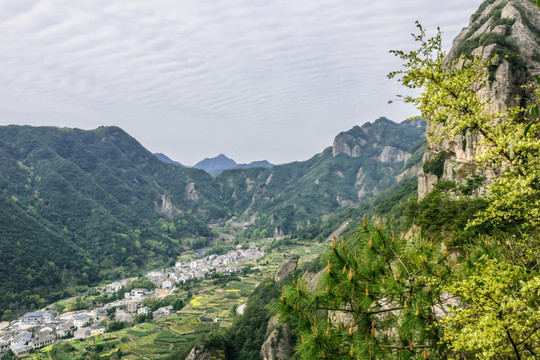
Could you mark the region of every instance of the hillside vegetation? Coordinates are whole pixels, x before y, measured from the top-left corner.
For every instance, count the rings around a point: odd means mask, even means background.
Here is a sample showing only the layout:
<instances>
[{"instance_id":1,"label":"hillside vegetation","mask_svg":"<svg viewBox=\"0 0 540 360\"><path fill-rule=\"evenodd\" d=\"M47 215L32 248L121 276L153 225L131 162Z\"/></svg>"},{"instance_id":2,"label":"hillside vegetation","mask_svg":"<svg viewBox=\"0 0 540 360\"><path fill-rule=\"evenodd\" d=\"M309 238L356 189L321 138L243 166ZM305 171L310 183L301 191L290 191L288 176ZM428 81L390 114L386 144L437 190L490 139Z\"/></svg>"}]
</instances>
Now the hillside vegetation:
<instances>
[{"instance_id":1,"label":"hillside vegetation","mask_svg":"<svg viewBox=\"0 0 540 360\"><path fill-rule=\"evenodd\" d=\"M183 250L209 246L218 240L219 228L228 227L248 238L282 236L319 221L326 215L336 213L359 202L358 187L382 190L396 182L396 176L404 161L382 162L376 158L386 144L380 140L386 133L393 134L393 144L402 148L421 138L423 127L416 124L396 124L388 120L380 120L366 126L371 151L353 158L344 154L333 156L331 147L307 161L272 167L229 170L214 178L204 171L162 162L121 129L114 127L102 127L90 131L50 127L0 126L0 199L5 216L0 218L0 253L4 254L1 276L0 308L16 311L39 307L50 301L75 293L75 286L85 286L101 280L124 277L142 267L156 266L174 261ZM356 176L362 166L364 176L360 179ZM369 198L373 194L368 192L362 198Z\"/></svg>"},{"instance_id":2,"label":"hillside vegetation","mask_svg":"<svg viewBox=\"0 0 540 360\"><path fill-rule=\"evenodd\" d=\"M260 358L340 359L537 359L540 352L540 275L539 271L540 167L540 75L530 76L540 66L528 52L519 62L508 56L520 56L534 38L529 32L540 18L540 11L527 1L487 0L455 43L452 53L455 57L446 58L442 50L440 33L430 39L418 23L418 34L412 34L420 49L409 52L393 51L405 64L405 69L391 73L406 87L423 89L419 96L404 98L416 105L428 119L429 143L419 175L419 199L413 193L414 183L395 184L392 193L384 193L366 203L364 210L374 216L364 216L359 223L357 208L330 218L334 225L347 219L352 226L342 238L334 238L325 254L282 283L279 297L263 308L267 315L277 314L282 322L268 321L267 332L280 327L277 340L268 335L261 347ZM509 37L506 42L489 42L474 44L472 53L454 51L471 38L482 37L497 27ZM203 339L201 346L211 349L214 345L224 350L226 360L234 340L226 336L217 345ZM316 237L318 231L328 234L323 227L312 226L298 232L301 236ZM285 357L278 357L286 343L295 344ZM521 101L509 89L520 91ZM516 41L515 47L507 47L509 41ZM262 320L257 325L250 328L265 327Z\"/></svg>"}]
</instances>

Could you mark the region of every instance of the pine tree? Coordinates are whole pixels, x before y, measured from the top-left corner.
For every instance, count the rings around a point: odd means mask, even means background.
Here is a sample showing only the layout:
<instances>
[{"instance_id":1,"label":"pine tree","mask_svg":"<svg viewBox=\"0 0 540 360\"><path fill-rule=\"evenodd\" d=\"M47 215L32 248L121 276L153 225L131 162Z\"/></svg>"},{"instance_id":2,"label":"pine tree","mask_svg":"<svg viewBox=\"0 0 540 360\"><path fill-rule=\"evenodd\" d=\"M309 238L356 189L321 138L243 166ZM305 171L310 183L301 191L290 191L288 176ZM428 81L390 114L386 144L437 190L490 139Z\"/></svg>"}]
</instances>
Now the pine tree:
<instances>
[{"instance_id":1,"label":"pine tree","mask_svg":"<svg viewBox=\"0 0 540 360\"><path fill-rule=\"evenodd\" d=\"M312 290L303 279L293 279L292 284L283 288L279 305L280 313L295 325L298 342L295 352L300 359L324 358L329 359L375 359L446 358L446 345L441 340L443 334L435 321L448 310L449 296L441 291L453 273L445 248L417 234L410 239L400 238L393 234L386 233L380 224L373 226L364 218L363 225L348 239L334 240L331 249L324 256L325 267L323 279Z\"/></svg>"}]
</instances>

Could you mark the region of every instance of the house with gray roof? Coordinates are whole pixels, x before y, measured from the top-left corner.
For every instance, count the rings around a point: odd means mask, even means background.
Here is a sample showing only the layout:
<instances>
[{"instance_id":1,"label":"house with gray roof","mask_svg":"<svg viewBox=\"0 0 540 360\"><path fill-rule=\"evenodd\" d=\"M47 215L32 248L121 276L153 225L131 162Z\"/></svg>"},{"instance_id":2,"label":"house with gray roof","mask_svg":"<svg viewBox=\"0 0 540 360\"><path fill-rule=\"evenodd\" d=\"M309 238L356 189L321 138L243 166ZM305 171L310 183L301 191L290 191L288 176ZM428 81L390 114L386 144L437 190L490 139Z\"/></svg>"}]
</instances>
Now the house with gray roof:
<instances>
[{"instance_id":1,"label":"house with gray roof","mask_svg":"<svg viewBox=\"0 0 540 360\"><path fill-rule=\"evenodd\" d=\"M11 340L11 344L28 344L28 343L32 338L33 334L27 331L23 331L19 333Z\"/></svg>"},{"instance_id":2,"label":"house with gray roof","mask_svg":"<svg viewBox=\"0 0 540 360\"><path fill-rule=\"evenodd\" d=\"M87 323L91 322L92 320L92 318L86 315L81 315L73 318L73 323L77 328L81 328Z\"/></svg>"},{"instance_id":3,"label":"house with gray roof","mask_svg":"<svg viewBox=\"0 0 540 360\"><path fill-rule=\"evenodd\" d=\"M74 332L74 339L84 339L90 336L91 332L91 328L89 327L85 327L80 329L79 329Z\"/></svg>"},{"instance_id":4,"label":"house with gray roof","mask_svg":"<svg viewBox=\"0 0 540 360\"><path fill-rule=\"evenodd\" d=\"M48 322L47 323L52 321L57 317L57 313L54 311L50 310L43 313L43 317L42 317L44 322Z\"/></svg>"},{"instance_id":5,"label":"house with gray roof","mask_svg":"<svg viewBox=\"0 0 540 360\"><path fill-rule=\"evenodd\" d=\"M31 346L20 344L14 344L10 346L10 348L16 356L20 356L26 354L27 354L33 349Z\"/></svg>"},{"instance_id":6,"label":"house with gray roof","mask_svg":"<svg viewBox=\"0 0 540 360\"><path fill-rule=\"evenodd\" d=\"M27 345L31 346L33 349L37 349L51 344L55 341L55 337L51 335L46 335L41 337L40 337L33 340Z\"/></svg>"},{"instance_id":7,"label":"house with gray roof","mask_svg":"<svg viewBox=\"0 0 540 360\"><path fill-rule=\"evenodd\" d=\"M69 321L61 325L57 328L57 335L60 339L61 338L65 337L71 333L72 334L76 329L76 328L72 321Z\"/></svg>"},{"instance_id":8,"label":"house with gray roof","mask_svg":"<svg viewBox=\"0 0 540 360\"><path fill-rule=\"evenodd\" d=\"M154 319L158 319L163 317L171 315L173 312L173 306L169 305L169 306L162 307L158 309L152 313Z\"/></svg>"},{"instance_id":9,"label":"house with gray roof","mask_svg":"<svg viewBox=\"0 0 540 360\"><path fill-rule=\"evenodd\" d=\"M29 312L25 314L24 314L21 320L23 324L30 325L37 325L41 324L44 320L43 319L44 313L42 312Z\"/></svg>"}]
</instances>

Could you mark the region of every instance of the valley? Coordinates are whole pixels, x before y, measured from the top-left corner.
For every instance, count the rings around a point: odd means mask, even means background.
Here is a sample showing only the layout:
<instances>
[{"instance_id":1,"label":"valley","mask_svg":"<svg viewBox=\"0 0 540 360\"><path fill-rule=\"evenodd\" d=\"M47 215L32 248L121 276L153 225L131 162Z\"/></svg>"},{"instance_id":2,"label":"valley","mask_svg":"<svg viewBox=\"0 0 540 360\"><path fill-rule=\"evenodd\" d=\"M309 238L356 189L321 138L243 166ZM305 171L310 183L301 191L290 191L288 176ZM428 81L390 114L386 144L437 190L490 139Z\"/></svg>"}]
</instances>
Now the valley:
<instances>
[{"instance_id":1,"label":"valley","mask_svg":"<svg viewBox=\"0 0 540 360\"><path fill-rule=\"evenodd\" d=\"M412 144L421 142L425 121L406 121L399 124L382 118L338 135L334 145L306 161L264 168L231 169L213 177L202 170L162 162L121 129L114 127L103 127L89 131L48 127L0 126L0 169L4 176L0 178L0 212L0 252L5 255L0 267L0 317L9 320L13 316L75 294L100 281L129 277L142 269L166 267L185 251L205 247L230 248L231 243L254 239L286 237L367 200L397 182L401 169L419 165L420 157L407 153ZM337 148L344 149L351 147L353 152L333 151ZM416 165L407 163L408 159L416 159ZM414 152L422 152L423 148L413 147Z\"/></svg>"},{"instance_id":2,"label":"valley","mask_svg":"<svg viewBox=\"0 0 540 360\"><path fill-rule=\"evenodd\" d=\"M89 356L93 354L103 357L120 357L128 359L153 359L163 357L179 349L190 346L200 336L210 332L229 328L234 318L243 315L246 302L255 288L263 282L271 282L284 259L298 259L298 265L302 266L314 259L327 247L326 243L315 244L298 241L291 245L274 248L272 252L249 255L256 246L264 246L265 241L260 240L245 251L238 249L240 262L234 260L220 272L220 266L214 267L219 256L211 254L204 256L191 252L182 255L179 262L175 268L150 271L146 276L157 288L152 291L148 291L148 295L123 296L123 290L136 279L121 280L102 286L91 288L85 293L47 306L42 312L53 312L58 315L49 320L38 323L25 323L26 315L0 330L3 340L11 335L16 337L32 329L30 345L15 346L14 353L24 359L35 358L28 351L41 353L52 359L68 359ZM194 276L184 284L181 279L171 289L160 281L159 276L174 274L175 269L181 274L189 272ZM167 306L161 307L154 312L152 319L141 319L146 304L174 303L174 310L161 314ZM123 299L107 303L99 303L114 294L116 289ZM111 327L104 334L100 329L105 323ZM76 322L84 317L87 324L82 325ZM181 270L184 264L183 260L188 261L185 271ZM210 271L192 272L196 268ZM114 330L119 323L124 329ZM80 310L81 303L89 307ZM222 258L230 258L230 253ZM36 346L43 343L47 346ZM91 304L100 305L95 308Z\"/></svg>"},{"instance_id":3,"label":"valley","mask_svg":"<svg viewBox=\"0 0 540 360\"><path fill-rule=\"evenodd\" d=\"M50 360L164 359L168 360L457 359L536 359L540 353L540 104L540 0L484 0L446 54L439 27L434 36L418 22L412 36L413 50L390 50L403 66L387 75L410 91L399 100L414 104L423 117L397 122L382 117L336 134L332 144L306 160L277 165L262 161L241 165L223 155L187 167L163 154L153 154L118 126L102 126L92 130L54 127L0 126L0 353L1 359Z\"/></svg>"}]
</instances>

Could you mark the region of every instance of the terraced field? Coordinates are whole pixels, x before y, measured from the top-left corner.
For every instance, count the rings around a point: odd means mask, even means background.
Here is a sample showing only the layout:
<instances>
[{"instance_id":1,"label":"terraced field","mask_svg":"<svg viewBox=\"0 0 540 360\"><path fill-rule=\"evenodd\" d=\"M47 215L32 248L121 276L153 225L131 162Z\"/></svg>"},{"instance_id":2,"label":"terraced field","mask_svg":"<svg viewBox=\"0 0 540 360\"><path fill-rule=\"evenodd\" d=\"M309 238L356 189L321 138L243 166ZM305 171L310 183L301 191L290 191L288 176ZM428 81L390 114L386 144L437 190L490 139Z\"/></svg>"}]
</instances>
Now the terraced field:
<instances>
[{"instance_id":1,"label":"terraced field","mask_svg":"<svg viewBox=\"0 0 540 360\"><path fill-rule=\"evenodd\" d=\"M188 345L202 334L207 333L215 329L230 327L234 316L242 316L236 314L236 307L245 302L250 294L261 281L268 278L272 278L284 259L296 254L300 256L300 263L309 261L326 249L326 244L312 243L289 245L284 252L278 249L253 263L247 264L253 268L250 273L229 279L209 279L192 284L189 290L192 296L189 302L180 310L171 316L117 331L84 340L75 340L57 344L45 349L51 360L63 360L90 357L98 355L100 359L154 359L163 358L176 349ZM181 297L188 297L188 291L179 286L175 292ZM201 317L210 318L211 322L201 321ZM33 359L30 355L25 359ZM258 246L264 245L260 242Z\"/></svg>"}]
</instances>

